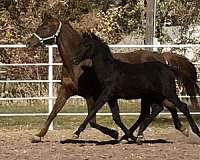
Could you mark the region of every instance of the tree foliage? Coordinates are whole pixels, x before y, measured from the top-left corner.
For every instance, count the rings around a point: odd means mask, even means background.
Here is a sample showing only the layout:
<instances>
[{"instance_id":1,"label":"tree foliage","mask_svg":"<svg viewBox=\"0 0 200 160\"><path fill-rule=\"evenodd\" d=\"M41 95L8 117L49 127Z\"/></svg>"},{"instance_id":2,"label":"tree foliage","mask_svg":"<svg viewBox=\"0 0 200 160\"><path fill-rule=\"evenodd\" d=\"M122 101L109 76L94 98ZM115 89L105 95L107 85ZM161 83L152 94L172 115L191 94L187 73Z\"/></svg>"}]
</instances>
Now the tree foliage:
<instances>
[{"instance_id":1,"label":"tree foliage","mask_svg":"<svg viewBox=\"0 0 200 160\"><path fill-rule=\"evenodd\" d=\"M179 43L191 43L191 40L187 40L185 39L190 25L200 25L200 6L198 0L179 0L175 1L171 0L159 0L161 1L157 1L158 6L157 7L157 16L156 20L157 32L157 36L160 40L160 41L164 43L164 42L168 41L172 42L174 40L171 40L167 39L167 38L164 32L163 33L163 28L167 26L180 26L180 28L181 36L177 39L179 39Z\"/></svg>"}]
</instances>

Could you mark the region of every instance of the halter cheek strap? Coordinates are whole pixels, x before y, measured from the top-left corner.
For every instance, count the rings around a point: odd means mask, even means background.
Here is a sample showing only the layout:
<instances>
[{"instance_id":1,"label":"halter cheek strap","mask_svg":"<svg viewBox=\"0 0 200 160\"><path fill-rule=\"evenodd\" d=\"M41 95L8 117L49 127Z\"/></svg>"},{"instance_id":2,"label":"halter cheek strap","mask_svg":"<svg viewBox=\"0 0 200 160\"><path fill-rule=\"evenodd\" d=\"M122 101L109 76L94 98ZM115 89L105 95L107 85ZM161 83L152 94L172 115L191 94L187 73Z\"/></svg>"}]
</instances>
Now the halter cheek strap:
<instances>
[{"instance_id":1,"label":"halter cheek strap","mask_svg":"<svg viewBox=\"0 0 200 160\"><path fill-rule=\"evenodd\" d=\"M63 23L59 22L59 25L57 30L56 33L51 36L43 38L38 35L39 34L33 33L33 35L41 42L39 43L44 44L44 41L51 40L49 39L54 39L54 43L56 44L56 40L60 32L62 24Z\"/></svg>"}]
</instances>

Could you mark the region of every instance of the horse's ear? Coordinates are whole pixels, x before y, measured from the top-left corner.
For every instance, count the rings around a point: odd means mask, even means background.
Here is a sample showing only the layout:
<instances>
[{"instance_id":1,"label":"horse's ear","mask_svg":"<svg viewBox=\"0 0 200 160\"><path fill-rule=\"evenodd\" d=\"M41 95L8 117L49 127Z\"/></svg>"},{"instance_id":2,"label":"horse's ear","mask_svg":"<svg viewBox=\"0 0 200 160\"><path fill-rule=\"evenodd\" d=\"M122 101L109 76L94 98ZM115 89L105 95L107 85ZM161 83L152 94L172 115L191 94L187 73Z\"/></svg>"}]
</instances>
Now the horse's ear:
<instances>
[{"instance_id":1,"label":"horse's ear","mask_svg":"<svg viewBox=\"0 0 200 160\"><path fill-rule=\"evenodd\" d=\"M45 11L42 15L41 19L42 17L42 21L49 20L47 19L52 19L53 18L51 14Z\"/></svg>"}]
</instances>

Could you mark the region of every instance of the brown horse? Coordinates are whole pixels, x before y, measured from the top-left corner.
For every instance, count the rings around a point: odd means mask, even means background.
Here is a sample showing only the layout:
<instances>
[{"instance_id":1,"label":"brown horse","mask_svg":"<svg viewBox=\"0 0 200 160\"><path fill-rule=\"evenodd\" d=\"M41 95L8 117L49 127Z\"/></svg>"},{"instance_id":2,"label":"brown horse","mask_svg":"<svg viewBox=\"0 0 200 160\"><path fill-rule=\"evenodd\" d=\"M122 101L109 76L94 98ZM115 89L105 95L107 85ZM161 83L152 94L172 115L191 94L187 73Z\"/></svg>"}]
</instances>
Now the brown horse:
<instances>
[{"instance_id":1,"label":"brown horse","mask_svg":"<svg viewBox=\"0 0 200 160\"><path fill-rule=\"evenodd\" d=\"M80 39L80 35L73 29L69 23L62 23L58 20L49 15L46 15L43 20L43 24L39 26L35 34L28 40L27 45L31 47L35 47L40 46L44 44L57 44L59 52L63 62L62 83L59 89L57 98L54 107L47 120L42 128L39 133L34 136L33 141L41 141L41 137L44 137L48 129L51 122L56 117L58 112L62 109L65 103L69 97L77 94L84 97L86 99L89 113L95 102L98 97L98 83L94 75L94 71L88 67L84 67L82 64L78 65L73 65L72 60L74 50L79 47ZM152 52L146 51L139 51L137 52L122 54L114 54L114 57L122 61L130 63L142 63L148 61L160 61L164 63L168 62L169 64L174 65L180 68L177 77L181 77L181 80L185 79L192 84L188 87L184 86L187 88L193 87L192 90L193 90L192 94L188 93L189 95L196 96L195 88L196 80L192 79L193 73L197 74L195 68L194 69L195 72L191 71L191 68L186 67L193 65L185 58L174 54L173 63L171 63L170 60L160 54L152 54ZM109 135L114 138L118 138L118 132L114 130L109 129L100 125L96 123L96 116L90 122L91 126L98 129L104 133ZM137 125L149 114L150 110L141 111L141 114L138 121L137 120ZM127 131L124 125L121 129L126 133ZM117 106L118 104L116 103L108 105ZM182 69L181 65L184 65L184 72ZM165 53L171 57L171 53ZM183 81L182 81L184 85L189 85ZM179 59L180 61L176 60L174 59ZM146 52L142 54L141 52Z\"/></svg>"}]
</instances>

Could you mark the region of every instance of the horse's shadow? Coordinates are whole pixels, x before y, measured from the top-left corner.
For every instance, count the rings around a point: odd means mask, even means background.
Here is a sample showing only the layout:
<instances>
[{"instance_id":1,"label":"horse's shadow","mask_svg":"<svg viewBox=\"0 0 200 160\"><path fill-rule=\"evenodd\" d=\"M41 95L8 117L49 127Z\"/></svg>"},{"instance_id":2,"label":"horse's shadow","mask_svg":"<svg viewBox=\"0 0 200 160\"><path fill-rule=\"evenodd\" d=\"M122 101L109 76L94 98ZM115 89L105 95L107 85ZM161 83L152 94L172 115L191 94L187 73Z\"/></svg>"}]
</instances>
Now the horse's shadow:
<instances>
[{"instance_id":1,"label":"horse's shadow","mask_svg":"<svg viewBox=\"0 0 200 160\"><path fill-rule=\"evenodd\" d=\"M104 145L108 145L106 144L114 145L119 143L122 141L116 140L101 141L91 140L83 140L75 139L77 140L71 139L67 139L59 142L62 144L89 144ZM144 143L155 144L160 143L173 143L173 142L162 139L156 139L154 140L145 140L141 142ZM136 142L134 141L129 141L125 144L136 144Z\"/></svg>"}]
</instances>

